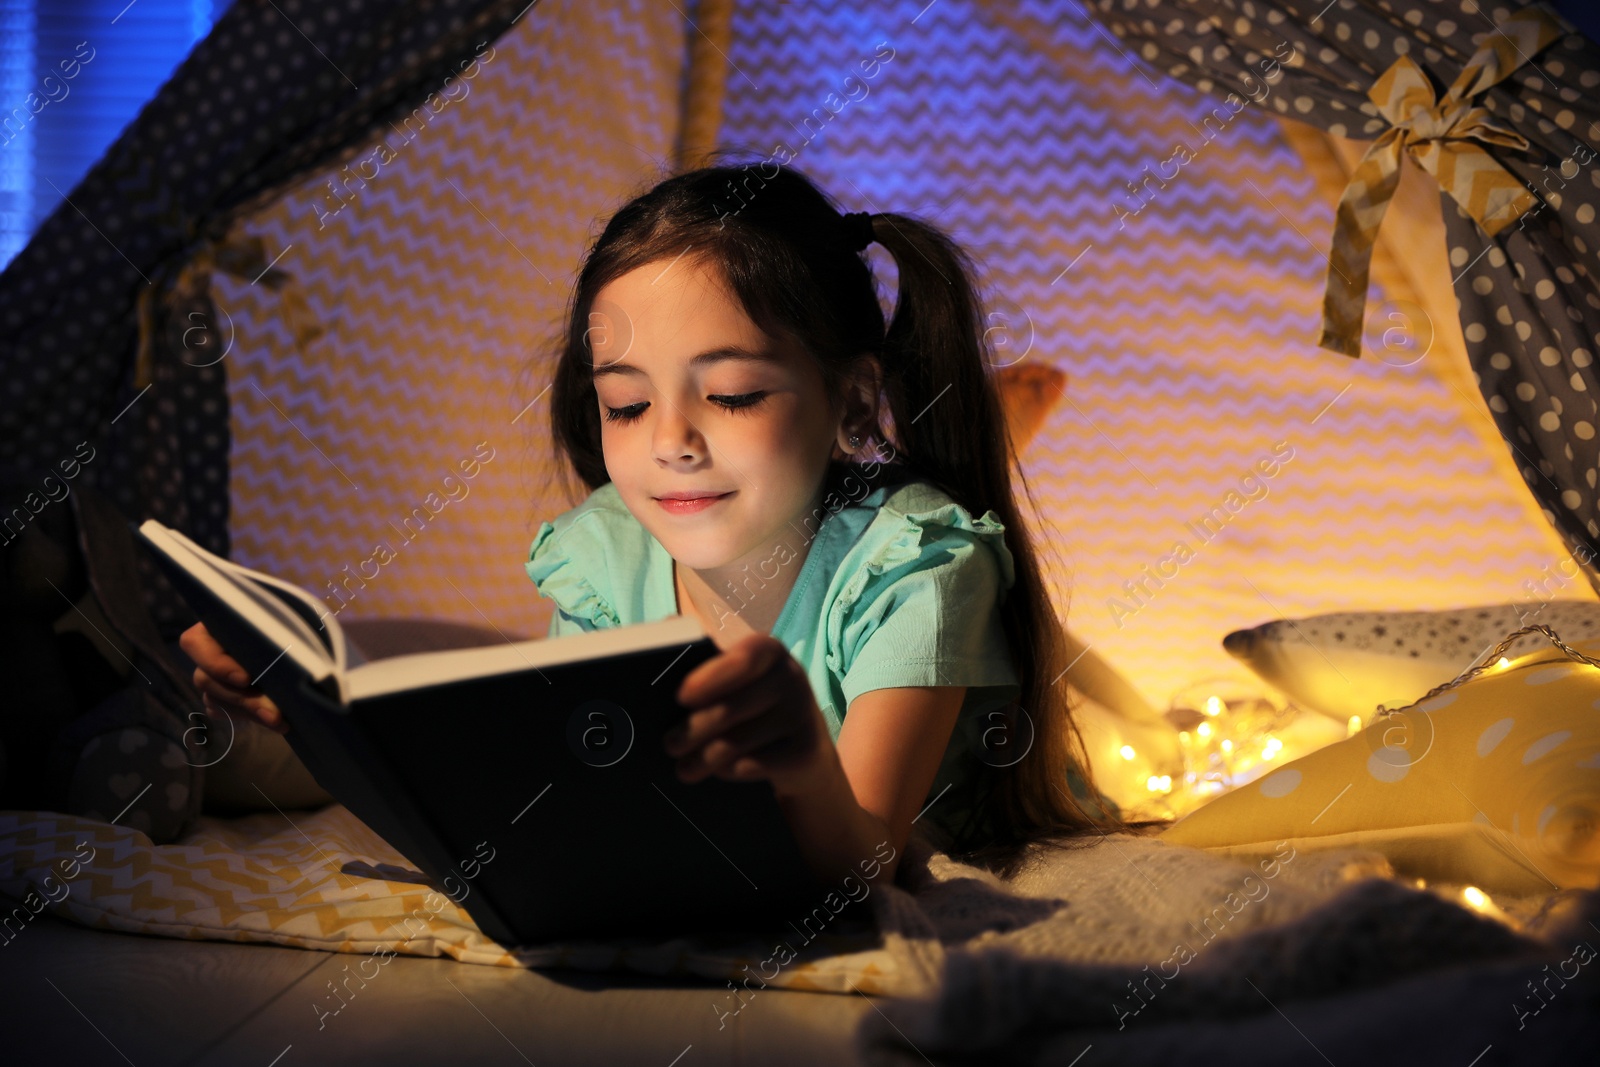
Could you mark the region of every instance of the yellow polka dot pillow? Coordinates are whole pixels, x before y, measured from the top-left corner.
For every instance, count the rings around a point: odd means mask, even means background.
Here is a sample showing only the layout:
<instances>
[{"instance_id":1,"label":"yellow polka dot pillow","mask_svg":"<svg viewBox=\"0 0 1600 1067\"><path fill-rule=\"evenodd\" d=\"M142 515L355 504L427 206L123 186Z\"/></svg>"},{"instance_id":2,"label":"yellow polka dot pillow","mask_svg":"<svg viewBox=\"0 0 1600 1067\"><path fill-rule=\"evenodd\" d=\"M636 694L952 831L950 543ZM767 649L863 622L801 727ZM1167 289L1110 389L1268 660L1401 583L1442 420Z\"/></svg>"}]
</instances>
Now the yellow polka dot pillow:
<instances>
[{"instance_id":1,"label":"yellow polka dot pillow","mask_svg":"<svg viewBox=\"0 0 1600 1067\"><path fill-rule=\"evenodd\" d=\"M1286 839L1303 848L1366 847L1384 853L1401 873L1436 881L1468 883L1514 895L1600 885L1600 669L1577 662L1547 643L1545 651L1523 655L1409 709L1376 720L1355 735L1288 764L1197 809L1163 832L1167 842L1243 854L1270 851ZM1600 660L1600 638L1568 642L1578 651Z\"/></svg>"}]
</instances>

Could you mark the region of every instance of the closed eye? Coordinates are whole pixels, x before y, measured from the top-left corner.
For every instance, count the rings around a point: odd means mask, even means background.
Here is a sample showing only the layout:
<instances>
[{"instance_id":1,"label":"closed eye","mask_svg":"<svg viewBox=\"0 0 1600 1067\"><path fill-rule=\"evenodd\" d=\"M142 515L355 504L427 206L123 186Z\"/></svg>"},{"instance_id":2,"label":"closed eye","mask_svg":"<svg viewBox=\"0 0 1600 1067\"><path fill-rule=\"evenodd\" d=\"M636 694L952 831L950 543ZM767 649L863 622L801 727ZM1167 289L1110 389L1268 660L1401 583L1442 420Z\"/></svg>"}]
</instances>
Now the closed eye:
<instances>
[{"instance_id":1,"label":"closed eye","mask_svg":"<svg viewBox=\"0 0 1600 1067\"><path fill-rule=\"evenodd\" d=\"M734 395L710 395L708 399L730 411L742 411L750 409L764 400L769 394L763 390L750 393ZM643 402L620 408L605 407L605 419L609 422L626 423L634 421L640 417L648 404Z\"/></svg>"},{"instance_id":2,"label":"closed eye","mask_svg":"<svg viewBox=\"0 0 1600 1067\"><path fill-rule=\"evenodd\" d=\"M647 404L641 403L621 408L606 407L605 419L609 422L632 422L641 416Z\"/></svg>"},{"instance_id":3,"label":"closed eye","mask_svg":"<svg viewBox=\"0 0 1600 1067\"><path fill-rule=\"evenodd\" d=\"M714 402L732 411L749 409L758 404L768 396L763 390L750 393L735 395L714 395L707 397Z\"/></svg>"}]
</instances>

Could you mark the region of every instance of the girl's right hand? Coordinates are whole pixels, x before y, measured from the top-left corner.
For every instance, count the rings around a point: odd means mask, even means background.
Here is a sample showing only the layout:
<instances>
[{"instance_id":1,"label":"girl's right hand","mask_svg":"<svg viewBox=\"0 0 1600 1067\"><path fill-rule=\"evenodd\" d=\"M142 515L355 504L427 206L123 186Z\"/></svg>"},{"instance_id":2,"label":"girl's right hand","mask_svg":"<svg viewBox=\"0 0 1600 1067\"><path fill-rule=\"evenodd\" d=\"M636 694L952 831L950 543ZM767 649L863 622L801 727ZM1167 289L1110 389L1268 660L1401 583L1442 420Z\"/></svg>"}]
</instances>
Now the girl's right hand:
<instances>
[{"instance_id":1,"label":"girl's right hand","mask_svg":"<svg viewBox=\"0 0 1600 1067\"><path fill-rule=\"evenodd\" d=\"M193 681L202 696L206 709L214 715L233 714L253 719L281 734L287 733L289 728L276 704L257 687L249 685L249 673L224 650L200 622L180 634L179 645L196 664Z\"/></svg>"}]
</instances>

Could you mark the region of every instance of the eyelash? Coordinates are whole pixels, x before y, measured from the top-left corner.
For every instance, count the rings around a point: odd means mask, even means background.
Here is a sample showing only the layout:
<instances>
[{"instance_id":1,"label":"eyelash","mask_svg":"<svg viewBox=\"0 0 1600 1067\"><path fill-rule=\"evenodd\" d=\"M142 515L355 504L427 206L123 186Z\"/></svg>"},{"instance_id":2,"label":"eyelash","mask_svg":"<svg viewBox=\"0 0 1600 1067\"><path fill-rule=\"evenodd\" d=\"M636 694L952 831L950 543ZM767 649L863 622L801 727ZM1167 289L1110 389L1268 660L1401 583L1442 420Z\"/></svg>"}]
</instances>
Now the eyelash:
<instances>
[{"instance_id":1,"label":"eyelash","mask_svg":"<svg viewBox=\"0 0 1600 1067\"><path fill-rule=\"evenodd\" d=\"M763 401L768 395L764 390L750 393L735 395L714 395L707 398L731 412L741 412L748 411ZM636 404L621 408L606 407L605 419L609 422L629 423L640 417L646 404Z\"/></svg>"}]
</instances>

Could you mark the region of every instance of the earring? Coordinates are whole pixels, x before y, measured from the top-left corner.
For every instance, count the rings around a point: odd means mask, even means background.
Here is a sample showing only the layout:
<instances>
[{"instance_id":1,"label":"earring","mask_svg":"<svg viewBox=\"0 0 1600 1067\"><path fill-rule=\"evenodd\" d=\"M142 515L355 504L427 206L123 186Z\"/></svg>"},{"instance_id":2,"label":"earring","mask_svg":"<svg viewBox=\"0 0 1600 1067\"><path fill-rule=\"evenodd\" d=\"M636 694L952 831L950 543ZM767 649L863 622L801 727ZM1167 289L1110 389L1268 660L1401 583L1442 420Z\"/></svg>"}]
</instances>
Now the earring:
<instances>
[{"instance_id":1,"label":"earring","mask_svg":"<svg viewBox=\"0 0 1600 1067\"><path fill-rule=\"evenodd\" d=\"M849 445L852 452L860 446L860 437L857 435L851 435L849 439Z\"/></svg>"}]
</instances>

